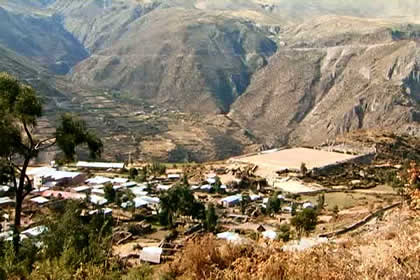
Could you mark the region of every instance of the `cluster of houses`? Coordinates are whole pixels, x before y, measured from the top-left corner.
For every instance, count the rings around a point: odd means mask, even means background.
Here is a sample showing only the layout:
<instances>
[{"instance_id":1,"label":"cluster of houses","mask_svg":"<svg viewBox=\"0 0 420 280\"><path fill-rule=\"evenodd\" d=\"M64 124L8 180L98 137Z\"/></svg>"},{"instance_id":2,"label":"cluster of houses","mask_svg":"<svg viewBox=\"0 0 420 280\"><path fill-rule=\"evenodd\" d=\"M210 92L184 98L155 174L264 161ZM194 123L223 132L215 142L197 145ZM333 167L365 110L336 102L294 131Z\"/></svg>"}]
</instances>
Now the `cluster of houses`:
<instances>
[{"instance_id":1,"label":"cluster of houses","mask_svg":"<svg viewBox=\"0 0 420 280\"><path fill-rule=\"evenodd\" d=\"M134 208L145 208L150 210L152 214L156 214L159 206L159 196L161 192L167 191L172 187L182 178L182 174L178 173L166 174L166 176L143 183L136 182L121 176L115 176L115 172L124 168L124 163L78 162L75 171L60 170L54 167L42 167L30 169L27 173L33 184L33 189L25 203L38 207L54 203L58 200L82 200L87 201L94 205L93 210L87 211L90 215L101 211L106 215L111 215L114 210L106 206L109 202L106 197L105 187L112 186L116 193L129 194L129 198L118 201L118 204L114 204L122 210L126 210ZM200 184L190 186L191 190L195 192L197 197L206 197L216 201L228 213L235 213L235 207L239 205L243 198L239 190L235 189L220 182L217 174L208 174ZM0 208L12 209L15 200L10 196L11 186L0 186ZM151 262L160 262L160 256L163 251L159 248L144 248L141 254L143 260ZM10 240L12 233L8 215L2 218L3 222L0 229L0 239ZM269 198L260 193L252 194L248 196L251 203L258 207L266 208ZM31 227L22 232L21 239L36 237L46 230L44 226ZM242 242L243 238L235 232L221 232L216 237L232 242ZM277 196L283 202L282 212L292 212L291 202L282 195ZM269 239L277 239L277 233L271 229L260 231L263 237ZM110 173L100 172L101 176L88 177L85 170L98 170L109 171ZM304 208L315 207L309 201L300 206ZM219 193L214 196L210 195L217 189ZM102 174L113 174L108 177ZM226 194L221 197L221 193Z\"/></svg>"}]
</instances>

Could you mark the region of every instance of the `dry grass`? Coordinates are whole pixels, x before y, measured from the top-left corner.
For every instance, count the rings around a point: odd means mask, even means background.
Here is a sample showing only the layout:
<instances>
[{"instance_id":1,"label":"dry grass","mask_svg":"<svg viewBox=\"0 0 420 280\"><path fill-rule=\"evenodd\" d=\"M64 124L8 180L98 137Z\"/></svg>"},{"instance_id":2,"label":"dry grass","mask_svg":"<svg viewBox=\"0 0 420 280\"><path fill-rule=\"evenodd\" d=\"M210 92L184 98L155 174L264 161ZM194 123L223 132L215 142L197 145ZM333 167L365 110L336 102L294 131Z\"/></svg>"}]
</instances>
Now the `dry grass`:
<instances>
[{"instance_id":1,"label":"dry grass","mask_svg":"<svg viewBox=\"0 0 420 280\"><path fill-rule=\"evenodd\" d=\"M282 252L278 243L267 246L252 244L236 246L220 242L209 236L188 244L182 254L177 257L175 261L163 268L163 273L171 273L176 279L245 280L251 279L274 280L290 279L294 280L341 279L361 280L370 279L401 280L420 279L420 221L412 216L405 216L405 220L398 219L398 224L395 217L381 224L382 228L369 231L358 237L297 253L287 252Z\"/></svg>"}]
</instances>

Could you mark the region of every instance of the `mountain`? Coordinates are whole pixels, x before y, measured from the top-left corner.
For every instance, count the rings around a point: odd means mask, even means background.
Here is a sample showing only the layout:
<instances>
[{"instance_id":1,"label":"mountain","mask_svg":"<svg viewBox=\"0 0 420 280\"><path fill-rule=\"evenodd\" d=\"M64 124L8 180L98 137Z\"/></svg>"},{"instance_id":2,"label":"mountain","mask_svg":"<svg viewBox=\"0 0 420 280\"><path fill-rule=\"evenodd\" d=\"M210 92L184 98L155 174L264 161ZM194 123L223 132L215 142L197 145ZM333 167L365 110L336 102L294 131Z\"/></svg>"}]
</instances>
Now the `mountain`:
<instances>
[{"instance_id":1,"label":"mountain","mask_svg":"<svg viewBox=\"0 0 420 280\"><path fill-rule=\"evenodd\" d=\"M57 112L69 110L81 115L103 134L110 149L108 155L134 153L143 158L198 161L223 158L267 147L286 145L317 144L344 132L362 128L385 127L418 135L420 87L419 83L417 42L420 35L419 19L416 13L420 5L417 1L307 0L92 0L81 1L67 0L0 1L0 49L5 50L0 56L3 69L27 74L29 81L43 81L56 90L48 90L48 121L52 123Z\"/></svg>"},{"instance_id":2,"label":"mountain","mask_svg":"<svg viewBox=\"0 0 420 280\"><path fill-rule=\"evenodd\" d=\"M89 54L82 45L75 39L71 33L64 29L57 17L45 16L40 14L30 13L21 13L21 11L7 9L0 7L0 45L41 64L45 66L51 71L58 74L65 74L78 62L86 58Z\"/></svg>"},{"instance_id":3,"label":"mountain","mask_svg":"<svg viewBox=\"0 0 420 280\"><path fill-rule=\"evenodd\" d=\"M357 129L379 127L391 127L398 129L411 122L415 127L419 119L419 74L418 62L420 58L417 46L418 33L420 26L399 26L382 21L336 17L325 17L289 30L284 36L289 38L290 47L281 49L270 60L267 67L255 74L249 88L234 104L230 116L260 137L259 141L271 146L290 144L318 144L339 134ZM339 31L333 31L337 26Z\"/></svg>"}]
</instances>

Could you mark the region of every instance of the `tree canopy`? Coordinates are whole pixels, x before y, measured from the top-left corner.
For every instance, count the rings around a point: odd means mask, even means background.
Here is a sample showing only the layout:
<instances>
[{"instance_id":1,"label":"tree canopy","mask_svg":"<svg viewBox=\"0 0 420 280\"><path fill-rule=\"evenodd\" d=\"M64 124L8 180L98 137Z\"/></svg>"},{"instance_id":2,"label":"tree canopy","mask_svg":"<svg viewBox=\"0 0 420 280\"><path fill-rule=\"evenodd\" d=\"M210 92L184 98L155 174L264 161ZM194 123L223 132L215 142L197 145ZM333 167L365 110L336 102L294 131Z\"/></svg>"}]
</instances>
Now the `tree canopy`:
<instances>
[{"instance_id":1,"label":"tree canopy","mask_svg":"<svg viewBox=\"0 0 420 280\"><path fill-rule=\"evenodd\" d=\"M37 95L35 90L28 85L22 84L14 77L6 73L0 73L0 168L2 181L10 181L15 194L15 201L14 241L15 249L18 251L20 223L23 199L32 191L32 183L29 177L26 173L28 167L32 160L36 158L40 152L48 149L55 145L62 151L66 160L74 160L76 153L76 147L82 145L86 145L90 152L90 156L94 158L100 157L103 147L102 141L93 133L87 129L85 122L69 114L64 114L59 120L56 132L48 137L41 139L36 135L37 121L42 115L42 100Z\"/></svg>"}]
</instances>

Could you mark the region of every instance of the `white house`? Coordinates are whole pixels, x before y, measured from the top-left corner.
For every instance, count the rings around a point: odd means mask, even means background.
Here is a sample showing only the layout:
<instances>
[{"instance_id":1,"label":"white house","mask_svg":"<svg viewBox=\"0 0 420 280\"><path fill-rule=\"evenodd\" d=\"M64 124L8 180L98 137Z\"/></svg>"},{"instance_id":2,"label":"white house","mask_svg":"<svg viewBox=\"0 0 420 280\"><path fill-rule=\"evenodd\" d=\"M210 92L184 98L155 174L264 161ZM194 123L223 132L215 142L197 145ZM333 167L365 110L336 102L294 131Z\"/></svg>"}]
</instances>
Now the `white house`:
<instances>
[{"instance_id":1,"label":"white house","mask_svg":"<svg viewBox=\"0 0 420 280\"><path fill-rule=\"evenodd\" d=\"M173 180L177 180L181 178L181 175L179 174L168 174L167 177L168 179Z\"/></svg>"},{"instance_id":2,"label":"white house","mask_svg":"<svg viewBox=\"0 0 420 280\"><path fill-rule=\"evenodd\" d=\"M243 240L242 239L239 235L239 234L232 232L223 232L218 234L217 233L217 238L220 239L222 239L231 242L235 243L239 243Z\"/></svg>"},{"instance_id":3,"label":"white house","mask_svg":"<svg viewBox=\"0 0 420 280\"><path fill-rule=\"evenodd\" d=\"M108 183L112 183L112 179L107 177L100 176L96 176L96 177L91 178L87 180L86 181L87 184L92 185L102 185Z\"/></svg>"},{"instance_id":4,"label":"white house","mask_svg":"<svg viewBox=\"0 0 420 280\"><path fill-rule=\"evenodd\" d=\"M123 169L124 167L124 163L118 163L100 162L90 162L80 161L75 165L79 168L83 168L102 169Z\"/></svg>"},{"instance_id":5,"label":"white house","mask_svg":"<svg viewBox=\"0 0 420 280\"><path fill-rule=\"evenodd\" d=\"M40 167L42 168L37 168L27 171L27 175L34 180L34 188L41 188L44 184L53 182L52 186L59 185L73 185L80 184L85 178L84 174L77 172L60 171L53 168L47 167Z\"/></svg>"},{"instance_id":6,"label":"white house","mask_svg":"<svg viewBox=\"0 0 420 280\"><path fill-rule=\"evenodd\" d=\"M143 248L140 254L140 260L152 263L159 264L161 261L161 256L163 252L163 249L158 247L146 247L144 248Z\"/></svg>"},{"instance_id":7,"label":"white house","mask_svg":"<svg viewBox=\"0 0 420 280\"><path fill-rule=\"evenodd\" d=\"M262 236L267 239L275 240L276 239L278 235L275 231L269 230L262 232Z\"/></svg>"},{"instance_id":8,"label":"white house","mask_svg":"<svg viewBox=\"0 0 420 280\"><path fill-rule=\"evenodd\" d=\"M39 205L45 204L46 203L50 201L47 198L40 196L37 197L31 198L30 201L35 203Z\"/></svg>"},{"instance_id":9,"label":"white house","mask_svg":"<svg viewBox=\"0 0 420 280\"><path fill-rule=\"evenodd\" d=\"M311 208L315 208L314 207L313 203L309 202L306 202L302 205L303 209Z\"/></svg>"},{"instance_id":10,"label":"white house","mask_svg":"<svg viewBox=\"0 0 420 280\"><path fill-rule=\"evenodd\" d=\"M201 185L200 190L206 192L210 192L213 188L211 185L207 184L202 186Z\"/></svg>"},{"instance_id":11,"label":"white house","mask_svg":"<svg viewBox=\"0 0 420 280\"><path fill-rule=\"evenodd\" d=\"M237 204L242 200L242 196L240 195L233 195L224 198L220 200L220 203L225 207L229 207L233 206Z\"/></svg>"},{"instance_id":12,"label":"white house","mask_svg":"<svg viewBox=\"0 0 420 280\"><path fill-rule=\"evenodd\" d=\"M90 202L97 205L103 205L107 203L108 201L108 200L100 196L94 195L92 195L88 198L90 198Z\"/></svg>"},{"instance_id":13,"label":"white house","mask_svg":"<svg viewBox=\"0 0 420 280\"><path fill-rule=\"evenodd\" d=\"M8 197L0 197L0 207L4 206L8 206L13 204L14 202L15 201Z\"/></svg>"}]
</instances>

